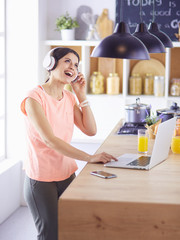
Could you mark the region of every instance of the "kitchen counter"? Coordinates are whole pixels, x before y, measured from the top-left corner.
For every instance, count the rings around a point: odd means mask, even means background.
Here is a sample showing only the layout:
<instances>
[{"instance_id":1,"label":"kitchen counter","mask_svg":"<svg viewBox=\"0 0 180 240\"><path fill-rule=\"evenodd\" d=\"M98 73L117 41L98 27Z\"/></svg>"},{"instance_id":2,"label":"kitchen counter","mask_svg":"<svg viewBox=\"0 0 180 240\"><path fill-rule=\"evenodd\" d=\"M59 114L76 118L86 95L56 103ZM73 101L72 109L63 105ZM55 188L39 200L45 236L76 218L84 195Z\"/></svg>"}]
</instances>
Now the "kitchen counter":
<instances>
[{"instance_id":1,"label":"kitchen counter","mask_svg":"<svg viewBox=\"0 0 180 240\"><path fill-rule=\"evenodd\" d=\"M171 150L168 159L149 171L103 167L103 164L87 164L83 170L64 193L59 200L59 240L108 240L112 239L123 240L166 239L173 240L180 239L180 155L173 154ZM117 157L118 156L125 153L137 153L137 136L123 135L117 135L116 132L122 124L121 120L115 127L97 151L97 153L105 151ZM117 178L109 179L103 179L89 174L94 170L103 170L117 175ZM150 140L149 154L151 153L154 142L154 140Z\"/></svg>"}]
</instances>

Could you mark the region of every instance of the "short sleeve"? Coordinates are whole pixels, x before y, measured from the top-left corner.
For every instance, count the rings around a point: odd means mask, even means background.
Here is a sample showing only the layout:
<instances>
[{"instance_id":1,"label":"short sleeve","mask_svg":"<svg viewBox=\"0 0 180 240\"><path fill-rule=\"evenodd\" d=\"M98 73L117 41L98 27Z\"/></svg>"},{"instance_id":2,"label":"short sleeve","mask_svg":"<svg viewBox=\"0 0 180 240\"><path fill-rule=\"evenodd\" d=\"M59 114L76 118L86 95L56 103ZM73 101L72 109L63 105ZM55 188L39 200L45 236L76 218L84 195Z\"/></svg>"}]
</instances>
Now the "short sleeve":
<instances>
[{"instance_id":1,"label":"short sleeve","mask_svg":"<svg viewBox=\"0 0 180 240\"><path fill-rule=\"evenodd\" d=\"M38 90L39 89L34 89L28 92L26 97L25 97L21 103L21 107L20 105L21 110L23 113L24 114L27 116L26 110L25 109L25 105L26 99L30 97L31 98L32 98L42 105L42 98Z\"/></svg>"}]
</instances>

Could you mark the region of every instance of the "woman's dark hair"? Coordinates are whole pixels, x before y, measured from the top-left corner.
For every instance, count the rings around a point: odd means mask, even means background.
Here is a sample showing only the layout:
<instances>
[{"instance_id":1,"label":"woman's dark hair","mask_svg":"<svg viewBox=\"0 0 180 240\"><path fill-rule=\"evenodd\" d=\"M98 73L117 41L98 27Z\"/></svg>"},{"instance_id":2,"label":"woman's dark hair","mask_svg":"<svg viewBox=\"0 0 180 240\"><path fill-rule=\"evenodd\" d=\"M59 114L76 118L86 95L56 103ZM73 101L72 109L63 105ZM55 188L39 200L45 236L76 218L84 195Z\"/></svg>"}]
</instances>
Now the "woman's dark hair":
<instances>
[{"instance_id":1,"label":"woman's dark hair","mask_svg":"<svg viewBox=\"0 0 180 240\"><path fill-rule=\"evenodd\" d=\"M55 61L55 65L54 66L49 72L50 72L55 69L58 63L58 60L62 58L69 53L72 53L77 56L78 60L78 64L80 60L80 58L77 52L70 48L58 47L59 48L55 48L53 52L52 50L51 56L54 57ZM45 81L48 82L49 78L48 76L48 79Z\"/></svg>"}]
</instances>

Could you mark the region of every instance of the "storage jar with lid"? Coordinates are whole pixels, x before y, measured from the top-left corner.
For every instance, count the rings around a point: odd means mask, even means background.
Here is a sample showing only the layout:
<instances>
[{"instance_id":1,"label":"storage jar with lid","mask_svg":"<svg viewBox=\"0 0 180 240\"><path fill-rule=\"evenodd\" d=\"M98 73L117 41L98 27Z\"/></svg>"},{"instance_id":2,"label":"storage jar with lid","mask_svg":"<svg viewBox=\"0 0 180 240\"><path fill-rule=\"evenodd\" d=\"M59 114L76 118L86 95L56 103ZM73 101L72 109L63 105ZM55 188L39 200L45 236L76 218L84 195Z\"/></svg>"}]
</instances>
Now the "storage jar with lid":
<instances>
[{"instance_id":1,"label":"storage jar with lid","mask_svg":"<svg viewBox=\"0 0 180 240\"><path fill-rule=\"evenodd\" d=\"M154 96L159 97L164 96L164 81L165 83L164 79L164 76L154 76Z\"/></svg>"},{"instance_id":2,"label":"storage jar with lid","mask_svg":"<svg viewBox=\"0 0 180 240\"><path fill-rule=\"evenodd\" d=\"M130 86L129 87L129 93L132 95L141 95L142 93L142 80L141 76L137 73L135 73L130 77L129 82Z\"/></svg>"},{"instance_id":3,"label":"storage jar with lid","mask_svg":"<svg viewBox=\"0 0 180 240\"><path fill-rule=\"evenodd\" d=\"M173 78L175 79L172 79L170 91L171 96L180 96L180 79Z\"/></svg>"},{"instance_id":4,"label":"storage jar with lid","mask_svg":"<svg viewBox=\"0 0 180 240\"><path fill-rule=\"evenodd\" d=\"M171 148L172 152L176 154L180 154L180 118L177 118L176 125L172 139L171 144Z\"/></svg>"},{"instance_id":5,"label":"storage jar with lid","mask_svg":"<svg viewBox=\"0 0 180 240\"><path fill-rule=\"evenodd\" d=\"M148 95L153 95L154 89L154 78L152 74L151 73L147 73L144 78L143 81L144 79L143 84L143 94Z\"/></svg>"},{"instance_id":6,"label":"storage jar with lid","mask_svg":"<svg viewBox=\"0 0 180 240\"><path fill-rule=\"evenodd\" d=\"M104 76L100 73L102 72L93 72L92 76L90 78L90 85L91 93L96 94L100 94L104 93Z\"/></svg>"},{"instance_id":7,"label":"storage jar with lid","mask_svg":"<svg viewBox=\"0 0 180 240\"><path fill-rule=\"evenodd\" d=\"M119 93L120 79L117 73L109 73L109 75L106 82L106 93L108 94L112 94L112 95L116 94L120 94Z\"/></svg>"}]
</instances>

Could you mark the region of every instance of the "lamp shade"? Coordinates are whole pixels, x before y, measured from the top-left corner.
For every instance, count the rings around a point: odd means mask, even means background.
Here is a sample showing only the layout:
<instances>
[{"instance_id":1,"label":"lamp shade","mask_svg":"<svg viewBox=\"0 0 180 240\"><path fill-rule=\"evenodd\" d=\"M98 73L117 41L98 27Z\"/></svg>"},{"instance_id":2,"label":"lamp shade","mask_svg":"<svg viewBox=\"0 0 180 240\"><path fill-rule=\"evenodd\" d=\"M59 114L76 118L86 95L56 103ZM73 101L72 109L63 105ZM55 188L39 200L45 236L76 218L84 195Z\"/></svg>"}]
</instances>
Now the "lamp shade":
<instances>
[{"instance_id":1,"label":"lamp shade","mask_svg":"<svg viewBox=\"0 0 180 240\"><path fill-rule=\"evenodd\" d=\"M152 21L149 25L148 30L149 32L159 38L162 43L163 43L166 48L173 48L173 45L171 39L163 32L159 30L157 23L153 22Z\"/></svg>"},{"instance_id":2,"label":"lamp shade","mask_svg":"<svg viewBox=\"0 0 180 240\"><path fill-rule=\"evenodd\" d=\"M156 36L151 34L147 29L146 25L143 23L141 23L137 25L136 30L133 35L143 42L147 49L149 53L163 53L165 52L165 48L163 44Z\"/></svg>"},{"instance_id":3,"label":"lamp shade","mask_svg":"<svg viewBox=\"0 0 180 240\"><path fill-rule=\"evenodd\" d=\"M140 40L130 34L129 28L127 24L123 22L119 22L121 23L117 24L115 30L113 34L105 38L100 42L98 46L95 47L91 55L91 57L97 57L112 58L133 59L150 59L149 54L146 47L145 46Z\"/></svg>"}]
</instances>

